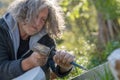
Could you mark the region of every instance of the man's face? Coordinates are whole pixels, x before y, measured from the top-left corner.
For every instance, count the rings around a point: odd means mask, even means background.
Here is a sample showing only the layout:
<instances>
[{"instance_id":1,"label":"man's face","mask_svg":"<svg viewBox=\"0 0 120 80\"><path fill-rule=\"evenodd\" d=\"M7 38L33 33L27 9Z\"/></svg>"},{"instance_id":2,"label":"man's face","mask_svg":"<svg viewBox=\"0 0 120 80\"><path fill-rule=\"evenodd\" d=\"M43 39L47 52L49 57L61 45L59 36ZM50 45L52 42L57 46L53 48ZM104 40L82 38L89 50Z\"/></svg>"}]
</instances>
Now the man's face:
<instances>
[{"instance_id":1,"label":"man's face","mask_svg":"<svg viewBox=\"0 0 120 80\"><path fill-rule=\"evenodd\" d=\"M38 15L37 17L36 15L35 22L34 23L36 24L26 24L23 26L21 26L21 27L23 31L24 32L26 32L24 33L30 36L33 35L37 33L42 29L45 24L46 20L48 16L48 8L43 8L45 9L41 10L39 14ZM32 23L32 22L31 21L31 23Z\"/></svg>"}]
</instances>

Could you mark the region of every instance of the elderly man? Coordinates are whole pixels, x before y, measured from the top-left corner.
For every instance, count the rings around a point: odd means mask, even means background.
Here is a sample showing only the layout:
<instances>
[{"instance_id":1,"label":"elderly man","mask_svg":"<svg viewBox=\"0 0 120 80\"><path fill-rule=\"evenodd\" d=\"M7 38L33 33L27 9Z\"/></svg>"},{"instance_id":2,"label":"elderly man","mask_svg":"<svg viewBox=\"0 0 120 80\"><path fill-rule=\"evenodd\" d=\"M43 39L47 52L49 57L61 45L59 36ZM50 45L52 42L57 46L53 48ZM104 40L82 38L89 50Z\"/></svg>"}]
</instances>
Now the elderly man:
<instances>
[{"instance_id":1,"label":"elderly man","mask_svg":"<svg viewBox=\"0 0 120 80\"><path fill-rule=\"evenodd\" d=\"M69 63L74 60L74 56L71 55L67 52L63 50L60 51L55 50L55 43L53 39L53 37L59 37L58 35L60 31L60 27L63 27L64 25L64 21L62 16L62 12L60 6L55 2L52 1L54 0L15 0L9 7L6 13L0 20L0 65L0 80L10 80L21 75L27 71L33 68L38 66L42 67L42 68L46 74L46 78L49 79L49 66L50 68L49 61L51 61L57 64L55 71L54 71L57 76L62 77L66 75L71 71L72 67L73 66ZM36 51L30 51L31 47L32 49L33 44L37 43L38 42L47 46L50 48L54 49L54 51L56 51L56 55L55 55L52 57L46 56ZM27 55L25 55L26 53L27 51Z\"/></svg>"}]
</instances>

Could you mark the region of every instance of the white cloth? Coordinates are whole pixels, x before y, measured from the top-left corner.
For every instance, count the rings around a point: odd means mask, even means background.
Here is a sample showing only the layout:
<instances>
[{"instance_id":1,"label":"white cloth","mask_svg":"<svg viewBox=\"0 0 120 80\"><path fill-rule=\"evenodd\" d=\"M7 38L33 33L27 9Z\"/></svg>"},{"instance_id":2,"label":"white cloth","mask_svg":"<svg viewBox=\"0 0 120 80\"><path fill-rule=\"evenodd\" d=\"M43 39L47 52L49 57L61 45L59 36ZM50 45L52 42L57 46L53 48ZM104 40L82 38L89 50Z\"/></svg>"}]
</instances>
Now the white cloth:
<instances>
[{"instance_id":1,"label":"white cloth","mask_svg":"<svg viewBox=\"0 0 120 80\"><path fill-rule=\"evenodd\" d=\"M116 60L120 60L120 48L119 48L115 50L110 54L112 55L108 56L108 60L110 68L114 77L115 77L115 80L119 80L117 76L118 74L118 73L115 68L116 62Z\"/></svg>"},{"instance_id":2,"label":"white cloth","mask_svg":"<svg viewBox=\"0 0 120 80\"><path fill-rule=\"evenodd\" d=\"M46 80L45 75L45 74L41 68L42 67L36 67L28 71L22 75L18 77L13 79L14 80Z\"/></svg>"}]
</instances>

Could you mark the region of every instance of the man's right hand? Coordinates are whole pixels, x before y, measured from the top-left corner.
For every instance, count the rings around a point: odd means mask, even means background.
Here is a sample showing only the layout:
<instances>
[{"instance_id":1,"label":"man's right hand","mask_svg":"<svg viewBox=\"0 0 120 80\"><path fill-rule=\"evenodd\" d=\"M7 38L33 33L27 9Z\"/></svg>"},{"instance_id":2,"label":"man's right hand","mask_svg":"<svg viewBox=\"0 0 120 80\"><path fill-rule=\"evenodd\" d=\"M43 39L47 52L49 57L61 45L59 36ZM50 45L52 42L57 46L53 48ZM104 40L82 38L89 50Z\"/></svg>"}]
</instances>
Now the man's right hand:
<instances>
[{"instance_id":1,"label":"man's right hand","mask_svg":"<svg viewBox=\"0 0 120 80\"><path fill-rule=\"evenodd\" d=\"M45 64L47 61L48 56L46 56L37 52L33 52L30 56L22 61L21 64L23 71L26 71L37 66L41 66L45 65Z\"/></svg>"}]
</instances>

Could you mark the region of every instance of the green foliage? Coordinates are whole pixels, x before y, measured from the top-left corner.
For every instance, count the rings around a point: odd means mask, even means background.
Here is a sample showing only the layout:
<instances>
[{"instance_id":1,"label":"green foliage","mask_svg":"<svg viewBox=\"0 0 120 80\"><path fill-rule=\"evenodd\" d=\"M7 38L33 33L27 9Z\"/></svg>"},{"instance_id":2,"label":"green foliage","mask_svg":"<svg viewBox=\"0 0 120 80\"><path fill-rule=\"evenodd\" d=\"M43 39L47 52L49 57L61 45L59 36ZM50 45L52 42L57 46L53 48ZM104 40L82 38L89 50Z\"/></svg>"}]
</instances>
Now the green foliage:
<instances>
[{"instance_id":1,"label":"green foliage","mask_svg":"<svg viewBox=\"0 0 120 80\"><path fill-rule=\"evenodd\" d=\"M95 73L100 79L101 80L114 80L114 78L109 67L105 65L104 67L104 71L105 72L101 73L97 71L95 71ZM97 80L95 79L90 79L93 80Z\"/></svg>"},{"instance_id":2,"label":"green foliage","mask_svg":"<svg viewBox=\"0 0 120 80\"><path fill-rule=\"evenodd\" d=\"M105 53L101 56L103 56L102 59L103 60L105 61L112 51L118 48L120 48L120 41L111 41L113 42L109 42L106 46L106 49L102 52Z\"/></svg>"},{"instance_id":3,"label":"green foliage","mask_svg":"<svg viewBox=\"0 0 120 80\"><path fill-rule=\"evenodd\" d=\"M120 1L118 0L93 0L94 3L98 11L102 13L106 19L114 19L120 17Z\"/></svg>"},{"instance_id":4,"label":"green foliage","mask_svg":"<svg viewBox=\"0 0 120 80\"><path fill-rule=\"evenodd\" d=\"M90 18L94 16L95 16L95 12L93 11L95 11L93 7L94 6L90 6L88 1L86 0L65 0L61 1L60 5L61 5L63 9L65 14L66 24L66 29L68 30L72 30L76 29L74 32L78 33L80 36L83 36L88 38L91 37L92 32L97 30L97 24L94 22L96 22L95 18ZM88 26L91 25L93 26ZM93 25L94 23L94 27Z\"/></svg>"},{"instance_id":5,"label":"green foliage","mask_svg":"<svg viewBox=\"0 0 120 80\"><path fill-rule=\"evenodd\" d=\"M109 56L112 51L118 48L120 48L120 41L110 41L112 42L108 42L104 50L100 52L99 53L96 49L95 52L91 54L90 64L88 65L90 69L91 68L94 67L107 61L107 57Z\"/></svg>"}]
</instances>

